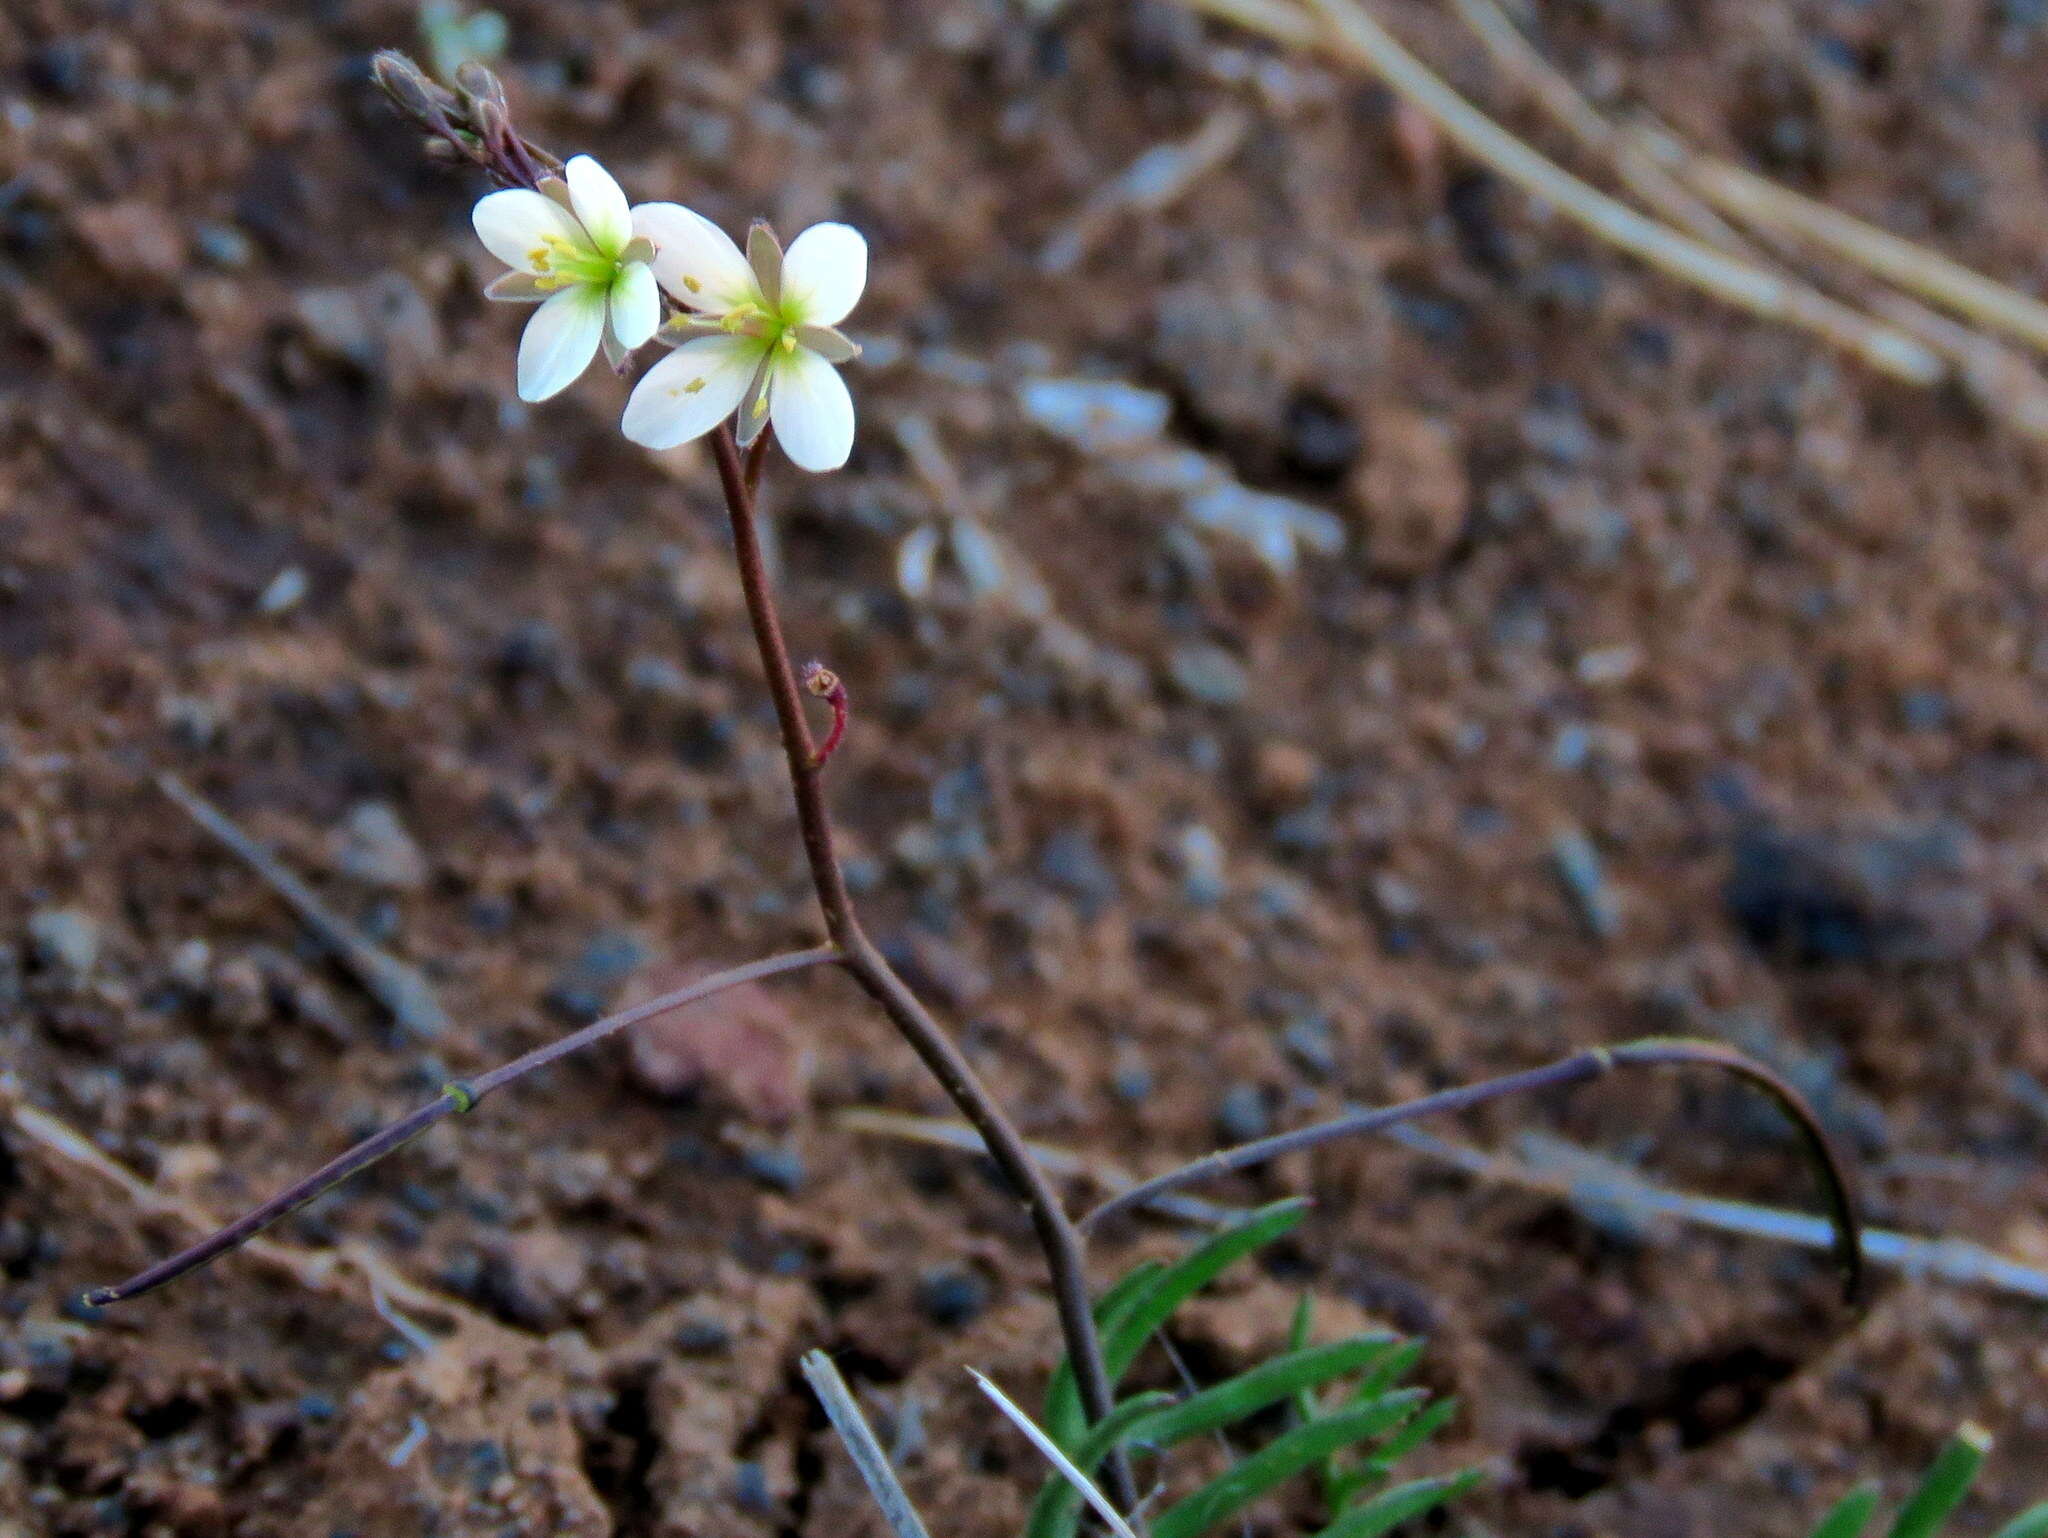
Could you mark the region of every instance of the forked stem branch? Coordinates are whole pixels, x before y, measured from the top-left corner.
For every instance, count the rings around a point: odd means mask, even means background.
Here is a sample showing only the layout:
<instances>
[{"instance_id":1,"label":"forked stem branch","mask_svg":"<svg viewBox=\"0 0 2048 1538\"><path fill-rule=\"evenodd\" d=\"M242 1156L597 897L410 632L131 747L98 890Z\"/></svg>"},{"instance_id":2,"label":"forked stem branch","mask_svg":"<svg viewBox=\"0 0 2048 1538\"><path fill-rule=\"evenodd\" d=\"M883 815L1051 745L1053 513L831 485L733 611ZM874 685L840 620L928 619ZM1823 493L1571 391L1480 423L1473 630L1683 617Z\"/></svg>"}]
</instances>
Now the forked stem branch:
<instances>
[{"instance_id":1,"label":"forked stem branch","mask_svg":"<svg viewBox=\"0 0 2048 1538\"><path fill-rule=\"evenodd\" d=\"M758 535L754 495L769 434L765 429L743 457L728 426L720 426L710 437L730 520L742 590L780 725L802 841L828 933L840 950L839 963L882 1010L983 1140L991 1158L1022 1201L1046 1258L1068 1356L1090 1421L1107 1417L1115 1402L1095 1324L1080 1234L1025 1141L955 1044L864 932L855 912L837 854L823 791L822 764L804 713L802 689L791 660ZM1112 1468L1116 1498L1128 1509L1136 1502L1126 1467Z\"/></svg>"}]
</instances>

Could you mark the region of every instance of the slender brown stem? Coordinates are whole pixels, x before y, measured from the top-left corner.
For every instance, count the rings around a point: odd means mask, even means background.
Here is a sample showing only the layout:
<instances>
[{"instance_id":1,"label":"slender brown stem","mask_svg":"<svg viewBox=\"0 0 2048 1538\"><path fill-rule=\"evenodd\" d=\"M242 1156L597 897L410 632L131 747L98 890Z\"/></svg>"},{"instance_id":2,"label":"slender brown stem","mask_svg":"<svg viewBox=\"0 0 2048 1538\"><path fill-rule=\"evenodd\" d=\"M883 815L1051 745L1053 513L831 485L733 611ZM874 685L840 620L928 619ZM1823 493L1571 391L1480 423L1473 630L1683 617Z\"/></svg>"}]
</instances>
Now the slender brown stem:
<instances>
[{"instance_id":1,"label":"slender brown stem","mask_svg":"<svg viewBox=\"0 0 2048 1538\"><path fill-rule=\"evenodd\" d=\"M1086 1214L1078 1225L1085 1234L1113 1215L1139 1207L1161 1196L1287 1155L1432 1115L1460 1111L1517 1093L1566 1087L1597 1078L1622 1066L1702 1066L1740 1076L1770 1095L1795 1123L1822 1182L1837 1236L1836 1253L1844 1274L1846 1299L1855 1302L1863 1279L1862 1224L1847 1171L1809 1103L1791 1084L1759 1062L1717 1042L1673 1038L1648 1038L1613 1047L1589 1049L1552 1063L1384 1107L1352 1111L1333 1119L1215 1152L1126 1189Z\"/></svg>"},{"instance_id":2,"label":"slender brown stem","mask_svg":"<svg viewBox=\"0 0 2048 1538\"><path fill-rule=\"evenodd\" d=\"M417 1137L448 1116L469 1111L494 1091L614 1033L741 984L842 959L838 947L824 946L772 957L730 969L606 1017L475 1078L449 1082L437 1099L383 1128L259 1206L181 1252L116 1285L95 1289L84 1296L89 1305L102 1306L142 1295L218 1258Z\"/></svg>"},{"instance_id":3,"label":"slender brown stem","mask_svg":"<svg viewBox=\"0 0 2048 1538\"><path fill-rule=\"evenodd\" d=\"M728 427L720 427L711 438L730 518L741 583L780 724L804 850L829 935L842 951L841 965L883 1011L982 1139L992 1159L1023 1202L1048 1263L1063 1336L1089 1419L1099 1421L1113 1409L1113 1388L1104 1365L1091 1304L1080 1235L1025 1142L954 1043L866 935L857 918L836 853L815 750L758 537L752 488L766 434L757 440L744 463ZM1118 1500L1128 1509L1135 1503L1127 1466L1111 1468Z\"/></svg>"}]
</instances>

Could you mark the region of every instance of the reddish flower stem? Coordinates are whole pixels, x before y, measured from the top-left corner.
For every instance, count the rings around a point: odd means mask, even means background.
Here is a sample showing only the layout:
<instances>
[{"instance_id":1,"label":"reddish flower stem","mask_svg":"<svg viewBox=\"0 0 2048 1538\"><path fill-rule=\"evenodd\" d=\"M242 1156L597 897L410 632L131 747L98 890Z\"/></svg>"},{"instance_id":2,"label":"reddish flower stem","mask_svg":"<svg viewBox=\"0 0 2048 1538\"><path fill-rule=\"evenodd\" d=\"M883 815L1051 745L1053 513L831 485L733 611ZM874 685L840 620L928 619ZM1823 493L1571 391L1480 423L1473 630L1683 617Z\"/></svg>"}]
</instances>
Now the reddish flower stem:
<instances>
[{"instance_id":1,"label":"reddish flower stem","mask_svg":"<svg viewBox=\"0 0 2048 1538\"><path fill-rule=\"evenodd\" d=\"M828 933L840 952L840 964L882 1010L983 1140L989 1155L1022 1201L1048 1264L1062 1333L1089 1420L1106 1418L1115 1403L1095 1324L1080 1235L1025 1141L954 1043L864 932L858 920L838 857L822 786L821 761L804 713L802 690L792 664L756 527L754 495L768 433L756 440L744 463L728 425L718 428L711 439L730 520L741 585L781 729L803 847ZM1111 1465L1115 1496L1127 1511L1136 1503L1127 1465Z\"/></svg>"}]
</instances>

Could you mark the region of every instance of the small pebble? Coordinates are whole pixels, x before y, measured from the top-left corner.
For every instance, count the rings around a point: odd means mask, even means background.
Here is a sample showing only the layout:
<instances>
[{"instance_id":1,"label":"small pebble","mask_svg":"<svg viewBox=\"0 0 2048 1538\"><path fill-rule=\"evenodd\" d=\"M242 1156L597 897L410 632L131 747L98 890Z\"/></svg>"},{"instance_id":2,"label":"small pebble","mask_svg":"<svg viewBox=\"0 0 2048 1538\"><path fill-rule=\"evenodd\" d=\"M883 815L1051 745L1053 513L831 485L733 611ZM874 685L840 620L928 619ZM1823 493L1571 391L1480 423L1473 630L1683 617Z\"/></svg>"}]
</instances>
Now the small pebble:
<instances>
[{"instance_id":1,"label":"small pebble","mask_svg":"<svg viewBox=\"0 0 2048 1538\"><path fill-rule=\"evenodd\" d=\"M1176 648L1169 662L1170 679L1182 695L1196 703L1225 708L1241 704L1249 692L1249 678L1243 665L1223 647L1207 643L1192 643Z\"/></svg>"},{"instance_id":2,"label":"small pebble","mask_svg":"<svg viewBox=\"0 0 2048 1538\"><path fill-rule=\"evenodd\" d=\"M990 1287L977 1272L956 1268L942 1268L929 1271L919 1280L917 1295L918 1305L928 1318L943 1328L958 1329L970 1323L984 1312L990 1301Z\"/></svg>"},{"instance_id":3,"label":"small pebble","mask_svg":"<svg viewBox=\"0 0 2048 1538\"><path fill-rule=\"evenodd\" d=\"M1083 449L1098 452L1129 448L1157 439L1171 415L1171 403L1167 396L1118 381L1071 378L1035 378L1025 380L1018 390L1020 405L1035 424Z\"/></svg>"},{"instance_id":4,"label":"small pebble","mask_svg":"<svg viewBox=\"0 0 2048 1538\"><path fill-rule=\"evenodd\" d=\"M1940 732L1951 724L1952 710L1948 697L1939 690L1931 688L1914 688L1906 691L1900 696L1899 709L1901 721L1910 730L1918 732Z\"/></svg>"},{"instance_id":5,"label":"small pebble","mask_svg":"<svg viewBox=\"0 0 2048 1538\"><path fill-rule=\"evenodd\" d=\"M1202 824L1192 824L1181 830L1174 844L1174 854L1181 874L1181 896L1191 906L1204 908L1216 906L1228 895L1222 845L1212 830Z\"/></svg>"},{"instance_id":6,"label":"small pebble","mask_svg":"<svg viewBox=\"0 0 2048 1538\"><path fill-rule=\"evenodd\" d=\"M1225 1143L1234 1144L1249 1142L1266 1136L1271 1129L1270 1113L1264 1091L1255 1084L1242 1083L1230 1086L1218 1103L1215 1120L1218 1133Z\"/></svg>"},{"instance_id":7,"label":"small pebble","mask_svg":"<svg viewBox=\"0 0 2048 1538\"><path fill-rule=\"evenodd\" d=\"M702 1355L722 1352L732 1345L733 1337L731 1329L722 1321L707 1315L692 1315L684 1319L675 1332L673 1343L678 1350L688 1355Z\"/></svg>"},{"instance_id":8,"label":"small pebble","mask_svg":"<svg viewBox=\"0 0 2048 1538\"><path fill-rule=\"evenodd\" d=\"M1327 1015L1315 1012L1295 1016L1282 1030L1282 1046L1297 1064L1310 1073L1325 1077L1333 1075L1338 1067L1331 1021Z\"/></svg>"},{"instance_id":9,"label":"small pebble","mask_svg":"<svg viewBox=\"0 0 2048 1538\"><path fill-rule=\"evenodd\" d=\"M800 1154L793 1148L786 1145L770 1145L746 1149L741 1158L742 1168L756 1182L783 1194L793 1194L801 1188L806 1178L806 1170Z\"/></svg>"},{"instance_id":10,"label":"small pebble","mask_svg":"<svg viewBox=\"0 0 2048 1538\"><path fill-rule=\"evenodd\" d=\"M751 1460L739 1462L735 1471L734 1495L736 1504L743 1510L757 1516L770 1517L776 1513L776 1502L761 1463Z\"/></svg>"},{"instance_id":11,"label":"small pebble","mask_svg":"<svg viewBox=\"0 0 2048 1538\"><path fill-rule=\"evenodd\" d=\"M1056 832L1047 840L1039 859L1039 873L1051 884L1075 899L1085 916L1092 916L1112 905L1118 898L1120 887L1116 875L1103 859L1092 836L1083 828L1069 827Z\"/></svg>"},{"instance_id":12,"label":"small pebble","mask_svg":"<svg viewBox=\"0 0 2048 1538\"><path fill-rule=\"evenodd\" d=\"M429 862L393 807L383 802L361 802L349 810L334 839L334 861L341 873L364 885L387 890L415 890L425 885L430 873Z\"/></svg>"},{"instance_id":13,"label":"small pebble","mask_svg":"<svg viewBox=\"0 0 2048 1538\"><path fill-rule=\"evenodd\" d=\"M210 265L223 270L238 271L249 266L254 256L254 247L248 236L234 225L207 221L194 229L195 246L200 256Z\"/></svg>"},{"instance_id":14,"label":"small pebble","mask_svg":"<svg viewBox=\"0 0 2048 1538\"><path fill-rule=\"evenodd\" d=\"M1291 468L1312 480L1333 481L1345 475L1360 452L1360 434L1352 418L1325 402L1305 395L1290 402L1285 425L1287 453Z\"/></svg>"},{"instance_id":15,"label":"small pebble","mask_svg":"<svg viewBox=\"0 0 2048 1538\"><path fill-rule=\"evenodd\" d=\"M279 571L266 586L258 600L258 610L267 616L275 617L283 615L302 601L309 589L309 578L302 567L290 566Z\"/></svg>"},{"instance_id":16,"label":"small pebble","mask_svg":"<svg viewBox=\"0 0 2048 1538\"><path fill-rule=\"evenodd\" d=\"M646 961L649 953L643 942L630 932L616 930L600 933L589 942L580 956L561 971L547 992L546 1002L561 1015L580 1020L600 1016L630 974Z\"/></svg>"},{"instance_id":17,"label":"small pebble","mask_svg":"<svg viewBox=\"0 0 2048 1538\"><path fill-rule=\"evenodd\" d=\"M1580 681L1588 685L1598 685L1622 682L1634 675L1642 660L1639 648L1630 644L1620 644L1589 651L1581 655L1574 669Z\"/></svg>"},{"instance_id":18,"label":"small pebble","mask_svg":"<svg viewBox=\"0 0 2048 1538\"><path fill-rule=\"evenodd\" d=\"M60 101L76 101L86 93L89 83L88 60L84 43L77 39L61 39L32 50L25 62L24 74L32 87L47 96Z\"/></svg>"},{"instance_id":19,"label":"small pebble","mask_svg":"<svg viewBox=\"0 0 2048 1538\"><path fill-rule=\"evenodd\" d=\"M1554 835L1551 846L1552 868L1590 933L1596 938L1605 939L1616 933L1620 924L1619 908L1608 886L1597 850L1584 833L1578 829L1566 828Z\"/></svg>"},{"instance_id":20,"label":"small pebble","mask_svg":"<svg viewBox=\"0 0 2048 1538\"><path fill-rule=\"evenodd\" d=\"M65 972L76 978L90 973L99 957L100 931L96 920L82 910L67 908L38 910L30 916L27 927L31 953L38 964L48 969Z\"/></svg>"}]
</instances>

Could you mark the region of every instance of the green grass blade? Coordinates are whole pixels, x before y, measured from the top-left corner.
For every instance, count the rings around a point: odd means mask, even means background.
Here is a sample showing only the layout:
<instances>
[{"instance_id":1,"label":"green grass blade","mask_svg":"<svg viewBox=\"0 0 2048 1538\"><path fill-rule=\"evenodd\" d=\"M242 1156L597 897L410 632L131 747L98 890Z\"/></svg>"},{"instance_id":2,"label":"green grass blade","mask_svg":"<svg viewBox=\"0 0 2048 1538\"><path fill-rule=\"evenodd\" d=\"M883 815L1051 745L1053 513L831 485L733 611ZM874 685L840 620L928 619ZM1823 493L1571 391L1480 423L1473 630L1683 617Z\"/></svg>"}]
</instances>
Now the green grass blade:
<instances>
[{"instance_id":1,"label":"green grass blade","mask_svg":"<svg viewBox=\"0 0 2048 1538\"><path fill-rule=\"evenodd\" d=\"M1966 1422L1939 1452L1918 1487L1892 1524L1889 1538L1933 1538L1964 1497L1990 1447L1990 1437L1980 1428Z\"/></svg>"},{"instance_id":2,"label":"green grass blade","mask_svg":"<svg viewBox=\"0 0 2048 1538\"><path fill-rule=\"evenodd\" d=\"M1152 1279L1150 1286L1131 1292L1129 1305L1120 1308L1117 1321L1105 1321L1102 1330L1105 1365L1112 1384L1120 1380L1154 1332L1162 1326L1178 1306L1229 1267L1297 1226L1310 1207L1306 1198L1294 1198L1270 1205L1238 1224L1219 1233ZM1047 1389L1045 1429L1064 1450L1077 1448L1086 1431L1086 1419L1069 1363L1062 1362Z\"/></svg>"},{"instance_id":3,"label":"green grass blade","mask_svg":"<svg viewBox=\"0 0 2048 1538\"><path fill-rule=\"evenodd\" d=\"M1998 1530L1993 1538L2048 1538L2048 1501L2027 1510Z\"/></svg>"},{"instance_id":4,"label":"green grass blade","mask_svg":"<svg viewBox=\"0 0 2048 1538\"><path fill-rule=\"evenodd\" d=\"M1305 1292L1299 1298L1290 1325L1287 1350L1297 1352L1307 1348L1311 1342L1314 1312L1313 1295ZM1305 1421L1317 1418L1319 1411L1319 1400L1312 1390L1305 1388L1295 1395L1295 1406L1298 1416Z\"/></svg>"},{"instance_id":5,"label":"green grass blade","mask_svg":"<svg viewBox=\"0 0 2048 1538\"><path fill-rule=\"evenodd\" d=\"M1811 1538L1858 1538L1874 1512L1880 1497L1880 1486L1873 1480L1854 1487L1842 1496L1814 1528Z\"/></svg>"},{"instance_id":6,"label":"green grass blade","mask_svg":"<svg viewBox=\"0 0 2048 1538\"><path fill-rule=\"evenodd\" d=\"M1276 1403L1342 1375L1364 1369L1396 1344L1395 1336L1363 1334L1352 1339L1283 1354L1149 1416L1133 1430L1133 1440L1164 1447L1242 1421Z\"/></svg>"},{"instance_id":7,"label":"green grass blade","mask_svg":"<svg viewBox=\"0 0 2048 1538\"><path fill-rule=\"evenodd\" d=\"M1354 1469L1340 1474L1333 1488L1330 1503L1332 1510L1340 1510L1351 1503L1360 1492L1384 1480L1394 1467L1455 1416L1460 1402L1455 1398L1447 1398L1430 1404L1377 1448Z\"/></svg>"},{"instance_id":8,"label":"green grass blade","mask_svg":"<svg viewBox=\"0 0 2048 1538\"><path fill-rule=\"evenodd\" d=\"M1113 1446L1130 1432L1131 1425L1164 1406L1172 1405L1172 1396L1164 1391L1137 1395L1120 1403L1107 1419L1091 1428L1071 1459L1082 1472L1092 1475ZM1040 1489L1025 1529L1026 1538L1071 1538L1077 1530L1083 1502L1082 1492L1063 1476L1049 1479Z\"/></svg>"},{"instance_id":9,"label":"green grass blade","mask_svg":"<svg viewBox=\"0 0 2048 1538\"><path fill-rule=\"evenodd\" d=\"M1305 1292L1299 1298L1290 1326L1289 1349L1294 1352L1304 1349L1310 1344L1313 1330L1314 1304L1313 1294ZM1304 1388L1294 1395L1294 1407L1297 1423L1307 1423L1318 1419L1323 1415L1322 1396L1312 1388ZM1314 1471L1318 1487L1323 1491L1330 1509L1336 1509L1327 1500L1339 1472L1335 1456L1322 1459Z\"/></svg>"},{"instance_id":10,"label":"green grass blade","mask_svg":"<svg viewBox=\"0 0 2048 1538\"><path fill-rule=\"evenodd\" d=\"M1400 1382L1414 1367L1423 1353L1424 1343L1419 1340L1412 1340L1401 1345L1375 1367L1373 1371L1359 1386L1354 1396L1355 1401L1361 1403L1381 1396Z\"/></svg>"},{"instance_id":11,"label":"green grass blade","mask_svg":"<svg viewBox=\"0 0 2048 1538\"><path fill-rule=\"evenodd\" d=\"M1289 1350L1300 1350L1310 1344L1313 1321L1313 1295L1305 1292L1299 1299L1290 1323L1289 1338Z\"/></svg>"},{"instance_id":12,"label":"green grass blade","mask_svg":"<svg viewBox=\"0 0 2048 1538\"><path fill-rule=\"evenodd\" d=\"M1411 1414L1423 1391L1410 1389L1368 1406L1346 1410L1292 1430L1228 1470L1163 1513L1153 1527L1153 1538L1194 1538L1342 1446L1376 1437Z\"/></svg>"},{"instance_id":13,"label":"green grass blade","mask_svg":"<svg viewBox=\"0 0 2048 1538\"><path fill-rule=\"evenodd\" d=\"M1471 1470L1454 1475L1420 1479L1391 1488L1339 1516L1316 1538L1378 1538L1391 1530L1467 1493L1481 1480L1480 1470Z\"/></svg>"},{"instance_id":14,"label":"green grass blade","mask_svg":"<svg viewBox=\"0 0 2048 1538\"><path fill-rule=\"evenodd\" d=\"M1167 1270L1165 1263L1156 1259L1150 1259L1140 1263L1105 1292L1094 1308L1099 1327L1106 1327L1125 1312L1136 1298L1155 1284L1158 1277Z\"/></svg>"}]
</instances>

